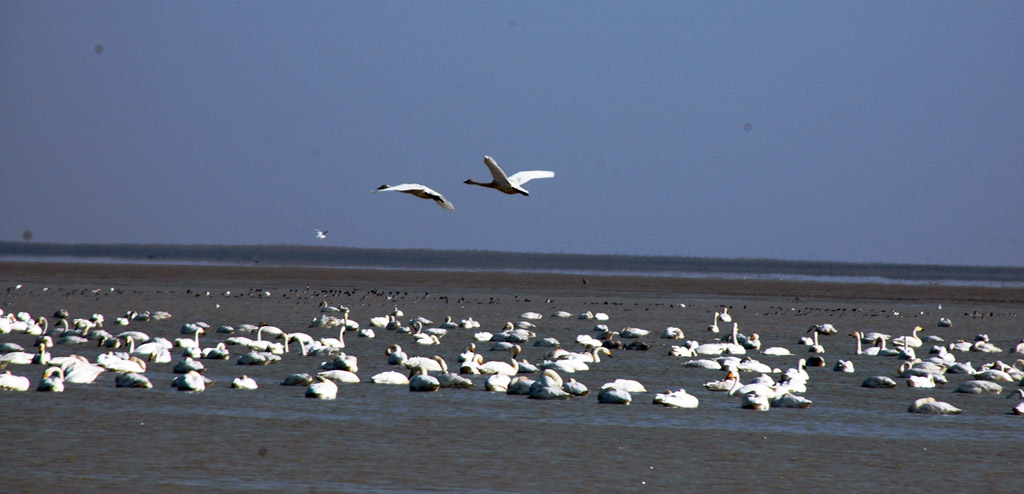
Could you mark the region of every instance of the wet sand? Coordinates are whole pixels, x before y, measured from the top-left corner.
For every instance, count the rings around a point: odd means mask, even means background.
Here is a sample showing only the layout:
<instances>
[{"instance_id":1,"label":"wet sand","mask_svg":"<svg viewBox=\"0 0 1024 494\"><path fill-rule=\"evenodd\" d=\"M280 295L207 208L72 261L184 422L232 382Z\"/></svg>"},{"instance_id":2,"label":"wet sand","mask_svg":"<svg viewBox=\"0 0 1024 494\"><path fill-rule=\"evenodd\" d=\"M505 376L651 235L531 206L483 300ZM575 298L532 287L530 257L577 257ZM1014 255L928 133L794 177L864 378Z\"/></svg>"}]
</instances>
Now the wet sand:
<instances>
[{"instance_id":1,"label":"wet sand","mask_svg":"<svg viewBox=\"0 0 1024 494\"><path fill-rule=\"evenodd\" d=\"M154 390L116 389L109 371L90 385L70 385L64 394L0 392L4 415L0 431L7 447L0 482L14 492L63 492L72 490L247 491L348 492L574 492L619 491L676 492L708 487L731 492L778 490L878 491L951 489L1014 492L1023 418L1007 414L1014 402L1004 398L1018 383L1005 383L1002 395L965 395L951 391L966 378L951 375L947 385L926 391L905 386L881 391L858 386L868 375L896 375L896 359L855 355L850 331L863 330L905 335L917 324L948 342L984 333L1005 350L1024 338L1024 289L601 276L538 274L249 267L35 263L0 262L0 309L49 316L64 307L75 317L104 313L111 333L113 318L129 310L165 310L175 315L171 321L135 323L128 327L174 340L185 322L204 321L213 327L262 322L321 338L338 332L307 327L322 300L349 307L361 325L398 307L411 316L474 318L484 326L479 330L454 330L436 346L416 346L406 336L379 328L373 340L346 333L347 353L359 356L361 384L341 385L337 401L305 400L302 388L277 384L292 372L315 373L324 357L301 357L295 348L278 364L262 367L236 365L237 347L228 361L203 361L216 384L203 393L180 393L169 387L172 364L153 364L147 369ZM573 376L595 392L565 401L541 401L483 391L483 377L473 377L476 389L411 394L406 387L369 384L369 376L388 369L383 349L397 342L412 355L441 355L452 365L475 331L496 331L526 311L540 312L536 338L552 336L574 351L576 334L593 334L594 320L550 318L555 310L608 313L610 328L638 327L650 330L650 352L615 350L613 356ZM828 367L812 369L806 396L815 402L809 409L741 410L737 399L704 390L701 383L722 377L722 372L685 368L667 350L682 341L657 338L667 325L683 328L688 339L711 340L706 326L721 306L728 306L743 332L758 332L766 345L791 348L794 357L750 356L784 369L808 354L796 342L813 323L833 323L841 334L823 338ZM630 406L599 405L595 395L601 384L621 377L640 380L651 393L636 394ZM921 396L934 396L966 410L961 416L919 416L906 413L907 405ZM684 411L651 405L652 393L682 387L701 399L700 408ZM53 356L77 353L93 359L102 349L90 346L55 345ZM258 379L259 391L230 390L229 381L244 373ZM977 366L996 359L1011 363L1017 356L958 353ZM37 384L43 366L8 366ZM525 343L522 357L537 363L549 349L533 346ZM855 374L831 372L837 357L856 362ZM11 333L0 338L29 347L35 337ZM488 352L483 343L478 350L489 360L507 359L507 352ZM209 332L201 346L212 346L229 335ZM953 328L936 327L939 316L953 319Z\"/></svg>"}]
</instances>

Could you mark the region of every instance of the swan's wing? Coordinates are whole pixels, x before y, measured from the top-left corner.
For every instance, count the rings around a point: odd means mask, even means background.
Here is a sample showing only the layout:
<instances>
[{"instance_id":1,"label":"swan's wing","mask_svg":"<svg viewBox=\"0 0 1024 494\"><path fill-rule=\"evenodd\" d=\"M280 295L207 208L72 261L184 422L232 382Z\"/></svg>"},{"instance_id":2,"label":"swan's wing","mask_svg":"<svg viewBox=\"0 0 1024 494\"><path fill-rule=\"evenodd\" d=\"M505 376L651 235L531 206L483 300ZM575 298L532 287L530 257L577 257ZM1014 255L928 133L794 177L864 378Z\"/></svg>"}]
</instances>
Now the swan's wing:
<instances>
[{"instance_id":1,"label":"swan's wing","mask_svg":"<svg viewBox=\"0 0 1024 494\"><path fill-rule=\"evenodd\" d=\"M433 199L441 207L448 210L454 210L454 205L439 193L428 187L418 184L407 183L393 186L387 186L383 185L373 192L386 191L393 191L409 193L418 197L426 199Z\"/></svg>"},{"instance_id":2,"label":"swan's wing","mask_svg":"<svg viewBox=\"0 0 1024 494\"><path fill-rule=\"evenodd\" d=\"M508 181L514 186L518 186L524 184L530 180L542 178L552 178L556 175L553 171L534 170L522 171L518 172L513 175L508 177Z\"/></svg>"},{"instance_id":3,"label":"swan's wing","mask_svg":"<svg viewBox=\"0 0 1024 494\"><path fill-rule=\"evenodd\" d=\"M496 184L510 184L509 178L503 170L498 165L494 159L485 155L484 158L484 162L490 171Z\"/></svg>"},{"instance_id":4,"label":"swan's wing","mask_svg":"<svg viewBox=\"0 0 1024 494\"><path fill-rule=\"evenodd\" d=\"M419 197L427 199L433 199L438 205L447 210L454 210L454 205L441 194L430 188L419 184L406 184L411 186L415 186L406 191L414 194Z\"/></svg>"},{"instance_id":5,"label":"swan's wing","mask_svg":"<svg viewBox=\"0 0 1024 494\"><path fill-rule=\"evenodd\" d=\"M433 193L433 198L438 205L443 208L450 211L454 211L455 209L454 205L449 201L445 197L439 193L432 191Z\"/></svg>"},{"instance_id":6,"label":"swan's wing","mask_svg":"<svg viewBox=\"0 0 1024 494\"><path fill-rule=\"evenodd\" d=\"M392 186L390 185L382 185L377 189L372 192L391 191L413 193L431 189L419 184L407 183Z\"/></svg>"}]
</instances>

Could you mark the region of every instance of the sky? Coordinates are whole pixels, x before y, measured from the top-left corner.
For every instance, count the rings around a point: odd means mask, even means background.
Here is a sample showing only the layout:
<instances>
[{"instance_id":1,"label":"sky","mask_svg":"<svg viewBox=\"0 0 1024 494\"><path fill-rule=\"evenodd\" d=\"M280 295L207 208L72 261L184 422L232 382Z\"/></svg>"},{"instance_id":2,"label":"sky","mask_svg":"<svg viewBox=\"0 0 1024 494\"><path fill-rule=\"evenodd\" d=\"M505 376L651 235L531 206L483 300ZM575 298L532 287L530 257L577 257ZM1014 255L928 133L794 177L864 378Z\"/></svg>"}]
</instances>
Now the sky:
<instances>
[{"instance_id":1,"label":"sky","mask_svg":"<svg viewBox=\"0 0 1024 494\"><path fill-rule=\"evenodd\" d=\"M522 252L647 255L1024 267L1024 2L813 2L193 2L0 2L0 240L69 243L282 244L378 248L474 249ZM557 176L527 183L529 198L462 183L467 179L490 181L482 156L493 156L505 171L552 170ZM455 203L455 212L403 193L372 194L379 185L405 183L427 184ZM313 229L328 230L327 239L315 239Z\"/></svg>"}]
</instances>

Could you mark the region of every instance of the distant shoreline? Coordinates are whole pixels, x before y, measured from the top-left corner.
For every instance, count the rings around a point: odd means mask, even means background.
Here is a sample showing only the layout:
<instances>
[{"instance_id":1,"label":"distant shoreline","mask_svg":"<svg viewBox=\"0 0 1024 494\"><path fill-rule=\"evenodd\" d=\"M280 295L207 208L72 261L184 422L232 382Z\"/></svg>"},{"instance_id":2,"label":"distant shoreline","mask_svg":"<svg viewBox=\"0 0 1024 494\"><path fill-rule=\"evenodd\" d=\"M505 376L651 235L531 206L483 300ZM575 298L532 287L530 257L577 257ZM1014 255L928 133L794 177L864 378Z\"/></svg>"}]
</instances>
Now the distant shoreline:
<instances>
[{"instance_id":1,"label":"distant shoreline","mask_svg":"<svg viewBox=\"0 0 1024 494\"><path fill-rule=\"evenodd\" d=\"M321 268L305 266L227 265L173 265L169 264L0 261L0 280L9 286L0 288L13 291L17 286L107 287L135 281L207 291L222 288L292 286L310 285L322 288L347 289L355 288L438 293L467 290L494 294L543 293L550 297L573 296L600 297L606 299L649 297L679 301L694 297L781 297L795 302L807 299L921 301L932 303L983 303L1024 305L1024 287L958 286L935 284L913 285L894 283L845 283L758 279L737 279L603 275L587 275L588 283L584 284L580 276L554 273L521 272L447 271L400 269Z\"/></svg>"},{"instance_id":2,"label":"distant shoreline","mask_svg":"<svg viewBox=\"0 0 1024 494\"><path fill-rule=\"evenodd\" d=\"M1024 267L957 266L750 259L538 253L520 253L472 250L460 251L417 249L377 249L317 246L281 245L248 245L242 246L154 244L69 244L22 242L0 242L0 259L15 261L99 262L126 262L144 264L189 264L235 266L326 267L348 269L442 270L497 272L548 272L552 273L743 279L777 279L793 281L825 281L875 283L948 284L978 284L990 286L1024 286Z\"/></svg>"}]
</instances>

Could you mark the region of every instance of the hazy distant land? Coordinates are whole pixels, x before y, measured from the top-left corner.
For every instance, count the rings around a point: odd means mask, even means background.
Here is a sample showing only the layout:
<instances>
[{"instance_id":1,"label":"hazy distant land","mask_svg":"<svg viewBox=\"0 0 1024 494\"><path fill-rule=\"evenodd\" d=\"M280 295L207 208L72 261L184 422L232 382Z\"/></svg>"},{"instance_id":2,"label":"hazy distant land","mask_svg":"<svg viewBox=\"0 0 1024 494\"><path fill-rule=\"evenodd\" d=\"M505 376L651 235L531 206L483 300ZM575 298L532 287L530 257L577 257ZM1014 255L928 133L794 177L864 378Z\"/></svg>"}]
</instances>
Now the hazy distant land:
<instances>
[{"instance_id":1,"label":"hazy distant land","mask_svg":"<svg viewBox=\"0 0 1024 494\"><path fill-rule=\"evenodd\" d=\"M273 266L304 266L501 271L535 271L623 273L670 276L766 276L770 275L851 278L877 278L884 280L937 281L1004 283L1024 283L1024 268L1012 267L959 266L748 259L727 259L688 257L522 253L471 250L461 251L419 249L377 249L319 246L277 245L242 245L108 244L69 244L22 242L0 242L0 257L30 260L55 258L123 260L127 262L245 264L257 264Z\"/></svg>"}]
</instances>

